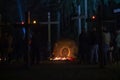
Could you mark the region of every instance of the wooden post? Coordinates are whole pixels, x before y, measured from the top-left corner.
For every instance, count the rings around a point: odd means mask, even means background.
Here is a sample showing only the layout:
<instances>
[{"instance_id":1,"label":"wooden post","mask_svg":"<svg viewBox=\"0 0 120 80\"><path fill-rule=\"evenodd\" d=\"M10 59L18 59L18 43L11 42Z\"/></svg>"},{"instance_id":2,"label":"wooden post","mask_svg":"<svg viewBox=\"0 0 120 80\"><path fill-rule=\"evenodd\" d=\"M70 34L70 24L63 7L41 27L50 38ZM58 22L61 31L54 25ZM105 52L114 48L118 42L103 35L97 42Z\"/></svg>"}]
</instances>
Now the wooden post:
<instances>
[{"instance_id":1,"label":"wooden post","mask_svg":"<svg viewBox=\"0 0 120 80\"><path fill-rule=\"evenodd\" d=\"M87 0L84 0L85 10L85 29L87 32L87 24L86 20L88 15L88 13L87 10L88 12L87 8L88 10L87 5Z\"/></svg>"},{"instance_id":2,"label":"wooden post","mask_svg":"<svg viewBox=\"0 0 120 80\"><path fill-rule=\"evenodd\" d=\"M60 24L59 26L60 20L59 22L60 17L60 13L58 11L58 21L51 21L50 11L49 13L48 11L48 21L46 22L41 22L38 24L47 24L48 26L48 51L51 52L51 24L57 24L58 26L57 32L58 30L57 36L59 36L59 32Z\"/></svg>"},{"instance_id":3,"label":"wooden post","mask_svg":"<svg viewBox=\"0 0 120 80\"><path fill-rule=\"evenodd\" d=\"M0 13L0 25L2 21L2 15Z\"/></svg>"},{"instance_id":4,"label":"wooden post","mask_svg":"<svg viewBox=\"0 0 120 80\"><path fill-rule=\"evenodd\" d=\"M81 32L81 18L78 18L78 38ZM81 8L79 4L78 9L78 15L81 15Z\"/></svg>"},{"instance_id":5,"label":"wooden post","mask_svg":"<svg viewBox=\"0 0 120 80\"><path fill-rule=\"evenodd\" d=\"M82 30L81 25L81 19L85 19L85 15L81 15L81 8L79 4L78 9L77 13L78 11L78 16L72 17L72 20L77 20L78 25L77 26L77 38L79 38L79 34L81 33L81 28Z\"/></svg>"},{"instance_id":6,"label":"wooden post","mask_svg":"<svg viewBox=\"0 0 120 80\"><path fill-rule=\"evenodd\" d=\"M100 50L99 55L99 64L100 68L103 68L104 67L104 63L103 50L103 40L102 33L103 19L103 5L101 3L98 8L97 14L98 18L97 19L97 23L98 27L97 28L99 36L99 52Z\"/></svg>"},{"instance_id":7,"label":"wooden post","mask_svg":"<svg viewBox=\"0 0 120 80\"><path fill-rule=\"evenodd\" d=\"M2 22L2 15L0 13L0 26ZM0 39L2 34L1 33L1 25L0 28Z\"/></svg>"},{"instance_id":8,"label":"wooden post","mask_svg":"<svg viewBox=\"0 0 120 80\"><path fill-rule=\"evenodd\" d=\"M26 60L25 58L26 62L26 66L29 67L30 67L30 47L29 43L30 39L30 12L27 12L25 16L26 16L25 26L26 32L26 36L25 40L26 46L26 54L25 52L26 56L25 54L26 58L25 56Z\"/></svg>"},{"instance_id":9,"label":"wooden post","mask_svg":"<svg viewBox=\"0 0 120 80\"><path fill-rule=\"evenodd\" d=\"M59 41L60 35L60 12L58 10L57 15L57 19L58 23L57 30L57 38Z\"/></svg>"},{"instance_id":10,"label":"wooden post","mask_svg":"<svg viewBox=\"0 0 120 80\"><path fill-rule=\"evenodd\" d=\"M48 12L48 51L52 52L50 51L51 49L51 27L50 20L51 22L50 16L50 12Z\"/></svg>"}]
</instances>

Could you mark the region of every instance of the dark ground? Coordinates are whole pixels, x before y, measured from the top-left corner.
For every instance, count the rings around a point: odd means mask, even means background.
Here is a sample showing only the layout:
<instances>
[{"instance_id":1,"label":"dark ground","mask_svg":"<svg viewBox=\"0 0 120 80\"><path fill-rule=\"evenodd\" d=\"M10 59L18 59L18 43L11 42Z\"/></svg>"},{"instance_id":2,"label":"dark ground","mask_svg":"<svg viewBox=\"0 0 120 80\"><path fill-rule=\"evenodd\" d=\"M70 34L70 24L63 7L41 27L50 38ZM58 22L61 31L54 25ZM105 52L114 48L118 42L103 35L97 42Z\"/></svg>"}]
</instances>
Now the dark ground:
<instances>
[{"instance_id":1,"label":"dark ground","mask_svg":"<svg viewBox=\"0 0 120 80\"><path fill-rule=\"evenodd\" d=\"M73 63L64 63L57 61L59 62L45 62L41 63L38 65L33 65L28 68L24 67L24 66L19 64L18 66L18 64L14 65L13 64L11 65L0 65L0 80L120 80L120 65L115 65L117 64L112 65L108 65L103 68L100 68L99 65L85 65Z\"/></svg>"}]
</instances>

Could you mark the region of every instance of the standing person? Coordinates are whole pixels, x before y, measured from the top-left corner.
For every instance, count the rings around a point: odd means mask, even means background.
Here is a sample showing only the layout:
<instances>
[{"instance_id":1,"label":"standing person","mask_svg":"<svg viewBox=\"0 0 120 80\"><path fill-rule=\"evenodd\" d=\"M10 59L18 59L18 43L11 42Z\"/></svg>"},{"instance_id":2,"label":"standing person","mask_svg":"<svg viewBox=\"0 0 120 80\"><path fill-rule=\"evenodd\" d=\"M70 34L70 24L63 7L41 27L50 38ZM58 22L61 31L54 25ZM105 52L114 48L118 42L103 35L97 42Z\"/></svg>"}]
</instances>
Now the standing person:
<instances>
[{"instance_id":1,"label":"standing person","mask_svg":"<svg viewBox=\"0 0 120 80\"><path fill-rule=\"evenodd\" d=\"M117 35L115 39L116 45L115 56L115 60L117 64L118 64L118 63L120 59L120 28L117 32Z\"/></svg>"},{"instance_id":2,"label":"standing person","mask_svg":"<svg viewBox=\"0 0 120 80\"><path fill-rule=\"evenodd\" d=\"M113 58L114 46L113 42L111 41L109 49L108 58L109 56L109 63L111 64L113 62Z\"/></svg>"},{"instance_id":3,"label":"standing person","mask_svg":"<svg viewBox=\"0 0 120 80\"><path fill-rule=\"evenodd\" d=\"M108 62L108 53L110 45L111 39L110 33L109 32L105 26L104 25L102 34L103 40L103 54L104 60L104 64L105 66Z\"/></svg>"},{"instance_id":4,"label":"standing person","mask_svg":"<svg viewBox=\"0 0 120 80\"><path fill-rule=\"evenodd\" d=\"M81 64L82 63L86 63L86 62L87 58L86 60L87 56L87 49L86 51L87 43L87 32L86 34L85 29L82 29L82 31L80 35L79 36L79 55L78 55L80 59Z\"/></svg>"},{"instance_id":5,"label":"standing person","mask_svg":"<svg viewBox=\"0 0 120 80\"><path fill-rule=\"evenodd\" d=\"M8 63L12 63L11 62L13 58L13 38L12 34L9 34L8 37L8 60L7 58Z\"/></svg>"},{"instance_id":6,"label":"standing person","mask_svg":"<svg viewBox=\"0 0 120 80\"><path fill-rule=\"evenodd\" d=\"M14 41L14 53L15 61L16 59L17 63L22 61L21 60L23 56L23 48L22 50L23 46L23 37L22 33L21 28L16 28L15 36Z\"/></svg>"},{"instance_id":7,"label":"standing person","mask_svg":"<svg viewBox=\"0 0 120 80\"><path fill-rule=\"evenodd\" d=\"M6 32L4 33L3 34L1 40L1 60L2 62L6 62L8 55L8 33Z\"/></svg>"},{"instance_id":8,"label":"standing person","mask_svg":"<svg viewBox=\"0 0 120 80\"><path fill-rule=\"evenodd\" d=\"M0 31L0 63L2 58L1 57L2 45L2 35Z\"/></svg>"},{"instance_id":9,"label":"standing person","mask_svg":"<svg viewBox=\"0 0 120 80\"><path fill-rule=\"evenodd\" d=\"M91 46L91 51L90 62L91 64L96 63L98 63L98 46L99 48L98 43L98 35L95 27L94 27L90 35L91 42L90 40Z\"/></svg>"},{"instance_id":10,"label":"standing person","mask_svg":"<svg viewBox=\"0 0 120 80\"><path fill-rule=\"evenodd\" d=\"M33 31L32 37L31 41L32 39L31 44L31 64L38 64L40 60L40 51L39 50L40 46L39 33L39 32L35 30L36 31Z\"/></svg>"}]
</instances>

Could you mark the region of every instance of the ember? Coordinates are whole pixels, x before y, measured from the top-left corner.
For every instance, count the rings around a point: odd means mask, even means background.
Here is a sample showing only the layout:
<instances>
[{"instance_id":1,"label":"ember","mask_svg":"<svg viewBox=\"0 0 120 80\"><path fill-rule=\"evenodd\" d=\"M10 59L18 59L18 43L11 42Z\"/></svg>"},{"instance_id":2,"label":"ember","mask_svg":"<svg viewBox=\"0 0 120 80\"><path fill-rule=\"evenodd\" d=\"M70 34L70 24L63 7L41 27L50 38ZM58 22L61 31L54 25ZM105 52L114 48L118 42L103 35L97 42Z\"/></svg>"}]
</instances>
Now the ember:
<instances>
[{"instance_id":1,"label":"ember","mask_svg":"<svg viewBox=\"0 0 120 80\"><path fill-rule=\"evenodd\" d=\"M52 60L67 60L72 61L76 59L76 55L78 51L78 49L76 43L72 40L61 40L57 42L56 43L54 47L52 55L54 55L49 59Z\"/></svg>"}]
</instances>

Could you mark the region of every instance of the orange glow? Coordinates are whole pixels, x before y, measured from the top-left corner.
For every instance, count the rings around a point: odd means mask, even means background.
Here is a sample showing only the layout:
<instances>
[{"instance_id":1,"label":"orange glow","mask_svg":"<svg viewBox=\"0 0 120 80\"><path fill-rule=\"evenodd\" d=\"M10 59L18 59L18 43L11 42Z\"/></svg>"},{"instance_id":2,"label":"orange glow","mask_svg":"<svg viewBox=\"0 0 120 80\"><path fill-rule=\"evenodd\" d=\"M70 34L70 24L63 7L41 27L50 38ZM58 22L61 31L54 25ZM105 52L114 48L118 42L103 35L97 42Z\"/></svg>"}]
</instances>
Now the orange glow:
<instances>
[{"instance_id":1,"label":"orange glow","mask_svg":"<svg viewBox=\"0 0 120 80\"><path fill-rule=\"evenodd\" d=\"M51 60L70 60L70 58L66 57L68 58L64 57L56 57Z\"/></svg>"},{"instance_id":2,"label":"orange glow","mask_svg":"<svg viewBox=\"0 0 120 80\"><path fill-rule=\"evenodd\" d=\"M52 54L54 55L49 59L52 60L67 60L72 61L77 58L76 57L75 55L77 54L78 50L78 48L76 44L73 40L61 40L55 43L57 44L54 45L54 49Z\"/></svg>"},{"instance_id":3,"label":"orange glow","mask_svg":"<svg viewBox=\"0 0 120 80\"><path fill-rule=\"evenodd\" d=\"M67 47L62 47L60 50L60 56L65 57L65 58L70 56L70 49Z\"/></svg>"},{"instance_id":4,"label":"orange glow","mask_svg":"<svg viewBox=\"0 0 120 80\"><path fill-rule=\"evenodd\" d=\"M69 57L56 57L54 58L50 58L50 60L65 60L74 61L74 59Z\"/></svg>"}]
</instances>

